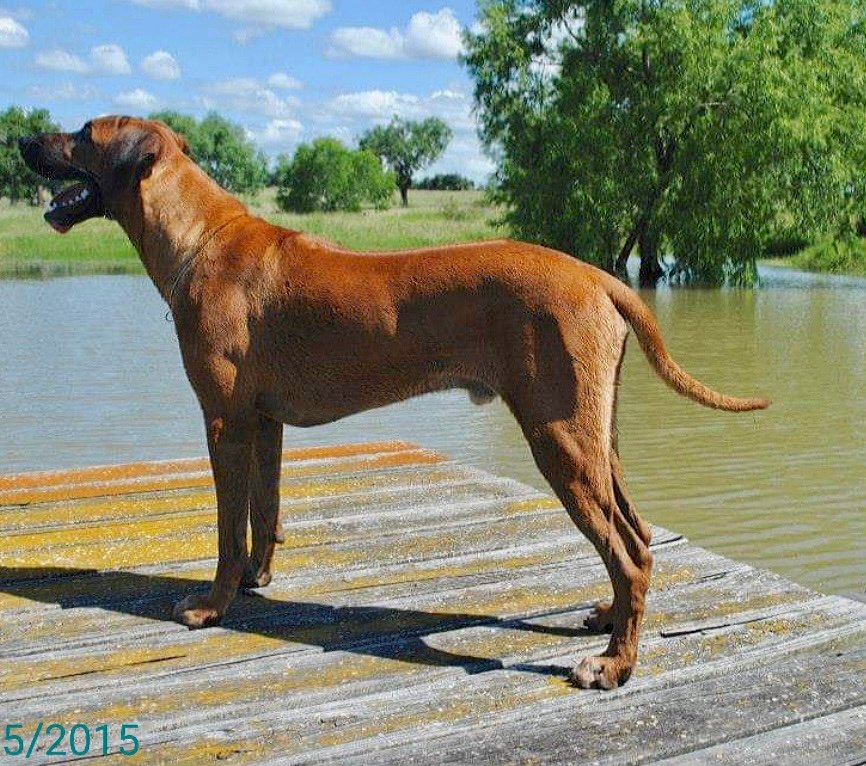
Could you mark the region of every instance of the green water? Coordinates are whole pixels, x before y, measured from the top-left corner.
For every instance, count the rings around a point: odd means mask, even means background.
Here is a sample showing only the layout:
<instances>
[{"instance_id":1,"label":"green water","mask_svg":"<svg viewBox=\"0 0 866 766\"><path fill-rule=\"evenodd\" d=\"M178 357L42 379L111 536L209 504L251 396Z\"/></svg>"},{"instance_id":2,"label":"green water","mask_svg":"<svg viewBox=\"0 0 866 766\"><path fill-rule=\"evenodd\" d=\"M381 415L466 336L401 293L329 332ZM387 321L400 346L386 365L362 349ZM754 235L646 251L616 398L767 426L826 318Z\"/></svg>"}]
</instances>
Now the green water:
<instances>
[{"instance_id":1,"label":"green water","mask_svg":"<svg viewBox=\"0 0 866 766\"><path fill-rule=\"evenodd\" d=\"M820 591L864 595L866 583L866 281L818 278L775 271L765 273L766 288L758 291L662 291L643 296L655 307L672 353L685 368L711 386L730 394L770 396L775 404L766 412L741 415L707 410L672 393L655 377L632 340L624 366L619 415L620 448L631 493L646 519L678 531L714 551L773 570ZM205 454L197 406L182 371L171 324L164 322L165 308L145 278L117 276L0 283L0 342L7 363L0 370L0 473L48 468ZM286 431L286 446L397 438L409 439L491 471L544 487L516 425L500 402L478 409L463 393L447 391L315 429Z\"/></svg>"}]
</instances>

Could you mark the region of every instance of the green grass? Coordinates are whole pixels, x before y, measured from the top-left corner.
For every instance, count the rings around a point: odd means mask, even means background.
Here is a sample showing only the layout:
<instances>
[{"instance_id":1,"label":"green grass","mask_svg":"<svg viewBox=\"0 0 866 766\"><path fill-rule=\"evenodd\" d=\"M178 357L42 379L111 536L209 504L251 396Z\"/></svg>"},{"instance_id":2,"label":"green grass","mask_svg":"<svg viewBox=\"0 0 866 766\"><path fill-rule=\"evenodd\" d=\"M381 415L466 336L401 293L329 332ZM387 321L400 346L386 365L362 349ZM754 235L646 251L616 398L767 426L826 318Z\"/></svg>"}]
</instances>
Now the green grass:
<instances>
[{"instance_id":1,"label":"green grass","mask_svg":"<svg viewBox=\"0 0 866 766\"><path fill-rule=\"evenodd\" d=\"M866 276L866 238L845 238L843 239L826 239L813 244L787 260L792 267L808 271L859 276Z\"/></svg>"},{"instance_id":2,"label":"green grass","mask_svg":"<svg viewBox=\"0 0 866 766\"><path fill-rule=\"evenodd\" d=\"M492 223L498 212L486 203L482 191L445 192L417 190L410 191L408 208L396 206L384 211L366 210L356 213L316 213L304 215L284 213L276 207L274 189L267 189L259 194L244 200L253 212L279 225L318 235L352 249L365 250L400 249L461 242L506 235L505 230ZM42 210L23 204L11 206L4 201L0 206L0 277L38 277L73 274L114 273L144 273L136 253L117 224L106 220L91 220L78 225L65 235L56 234L42 219Z\"/></svg>"}]
</instances>

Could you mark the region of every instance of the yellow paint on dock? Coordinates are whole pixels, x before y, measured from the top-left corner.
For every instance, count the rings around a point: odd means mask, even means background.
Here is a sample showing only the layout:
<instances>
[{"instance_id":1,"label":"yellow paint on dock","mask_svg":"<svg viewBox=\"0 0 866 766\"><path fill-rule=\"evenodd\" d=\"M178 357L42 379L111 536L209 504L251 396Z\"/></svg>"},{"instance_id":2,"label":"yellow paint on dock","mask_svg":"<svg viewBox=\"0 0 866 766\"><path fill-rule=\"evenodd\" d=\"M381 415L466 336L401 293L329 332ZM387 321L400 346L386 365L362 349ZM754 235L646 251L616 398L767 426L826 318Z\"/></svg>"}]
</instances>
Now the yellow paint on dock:
<instances>
[{"instance_id":1,"label":"yellow paint on dock","mask_svg":"<svg viewBox=\"0 0 866 766\"><path fill-rule=\"evenodd\" d=\"M822 598L777 577L716 556L657 529L656 564L639 665L624 697L573 691L564 676L579 656L604 650L607 639L581 630L590 605L610 594L606 573L596 553L576 532L556 500L404 442L286 450L282 475L282 515L288 539L276 552L274 582L256 595L239 595L222 627L193 633L169 620L173 602L206 586L215 566L216 540L214 497L206 460L178 460L0 477L0 719L31 732L40 721L110 727L112 752L103 762L180 764L284 762L399 763L477 762L576 763L601 760L606 752L593 727L616 730L618 760L663 758L739 738L866 706L866 607L839 598ZM142 751L134 760L117 755L119 727L137 722ZM792 764L809 749L788 752L774 744L772 752ZM28 763L51 763L43 740ZM679 721L707 720L690 732L678 732ZM832 712L822 699L823 680L832 685ZM723 695L713 689L724 688L735 667L739 683ZM766 704L764 692L785 700L784 705ZM702 714L693 700L714 699ZM844 746L823 739L829 753Z\"/></svg>"}]
</instances>

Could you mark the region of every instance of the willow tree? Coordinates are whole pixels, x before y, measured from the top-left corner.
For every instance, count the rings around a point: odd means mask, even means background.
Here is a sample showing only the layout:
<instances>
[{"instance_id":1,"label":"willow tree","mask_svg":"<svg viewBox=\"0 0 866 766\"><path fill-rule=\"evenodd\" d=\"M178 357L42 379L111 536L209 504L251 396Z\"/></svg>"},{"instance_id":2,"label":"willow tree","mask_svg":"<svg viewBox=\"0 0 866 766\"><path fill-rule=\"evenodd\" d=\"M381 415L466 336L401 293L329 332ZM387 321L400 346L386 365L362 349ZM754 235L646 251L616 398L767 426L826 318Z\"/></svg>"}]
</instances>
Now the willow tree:
<instances>
[{"instance_id":1,"label":"willow tree","mask_svg":"<svg viewBox=\"0 0 866 766\"><path fill-rule=\"evenodd\" d=\"M755 261L773 240L811 237L852 225L863 208L866 157L866 0L592 0L481 0L479 24L465 35L465 63L474 79L481 137L497 162L497 194L508 210L506 218L518 235L554 246L621 273L635 248L641 255L641 283L653 286L663 274L660 256L670 256L669 277L704 282L750 284L756 279Z\"/></svg>"}]
</instances>

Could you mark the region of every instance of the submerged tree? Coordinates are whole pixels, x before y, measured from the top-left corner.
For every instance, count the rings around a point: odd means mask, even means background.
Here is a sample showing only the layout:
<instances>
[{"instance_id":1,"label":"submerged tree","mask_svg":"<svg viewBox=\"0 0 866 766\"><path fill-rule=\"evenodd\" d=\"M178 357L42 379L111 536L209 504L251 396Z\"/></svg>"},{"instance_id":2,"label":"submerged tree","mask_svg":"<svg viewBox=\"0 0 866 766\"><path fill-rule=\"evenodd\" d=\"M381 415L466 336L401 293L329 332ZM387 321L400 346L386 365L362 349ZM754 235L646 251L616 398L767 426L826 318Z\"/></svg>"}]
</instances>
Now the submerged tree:
<instances>
[{"instance_id":1,"label":"submerged tree","mask_svg":"<svg viewBox=\"0 0 866 766\"><path fill-rule=\"evenodd\" d=\"M482 0L478 31L466 33L466 64L473 78L482 139L498 163L497 193L517 234L565 250L620 274L635 247L641 255L641 283L652 286L662 276L661 253L674 257L670 277L701 282L751 284L755 278L755 260L772 240L783 237L808 238L854 221L864 205L866 164L866 0L589 0Z\"/></svg>"},{"instance_id":2,"label":"submerged tree","mask_svg":"<svg viewBox=\"0 0 866 766\"><path fill-rule=\"evenodd\" d=\"M408 206L408 191L411 186L413 174L436 160L446 148L452 137L452 132L448 125L438 118L429 118L419 122L408 121L395 116L387 126L377 126L363 135L359 142L360 148L370 151L377 155L394 171L403 206Z\"/></svg>"}]
</instances>

